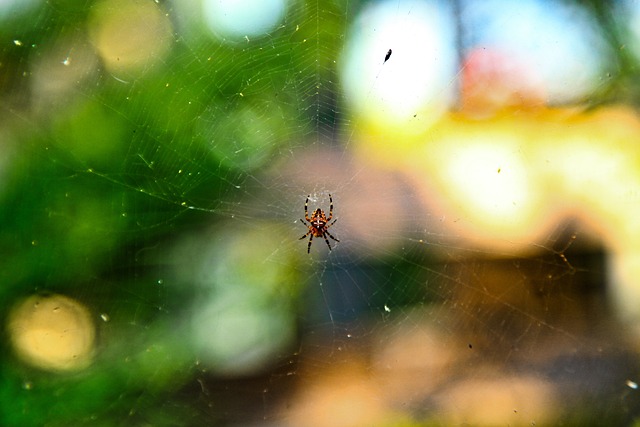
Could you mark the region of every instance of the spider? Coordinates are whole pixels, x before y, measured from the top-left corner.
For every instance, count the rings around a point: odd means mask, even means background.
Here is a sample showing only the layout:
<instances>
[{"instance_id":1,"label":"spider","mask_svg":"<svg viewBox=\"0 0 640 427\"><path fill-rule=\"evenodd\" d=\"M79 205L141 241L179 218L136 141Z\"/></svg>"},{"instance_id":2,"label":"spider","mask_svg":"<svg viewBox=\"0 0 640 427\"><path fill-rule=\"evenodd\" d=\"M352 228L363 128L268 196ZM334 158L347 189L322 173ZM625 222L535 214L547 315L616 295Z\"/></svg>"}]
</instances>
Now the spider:
<instances>
[{"instance_id":1,"label":"spider","mask_svg":"<svg viewBox=\"0 0 640 427\"><path fill-rule=\"evenodd\" d=\"M310 236L308 244L307 252L310 253L310 248L314 237L324 237L326 243L331 251L331 247L327 238L328 235L334 241L339 242L339 240L330 234L328 230L337 220L336 218L328 225L332 218L333 212L333 203L331 194L329 194L330 203L329 218L326 217L324 211L317 207L309 219L308 212L308 204L310 195L308 195L304 206L305 214L305 220L311 225L307 225L308 229L307 233L298 240L303 240L306 236ZM300 221L304 224L304 219Z\"/></svg>"}]
</instances>

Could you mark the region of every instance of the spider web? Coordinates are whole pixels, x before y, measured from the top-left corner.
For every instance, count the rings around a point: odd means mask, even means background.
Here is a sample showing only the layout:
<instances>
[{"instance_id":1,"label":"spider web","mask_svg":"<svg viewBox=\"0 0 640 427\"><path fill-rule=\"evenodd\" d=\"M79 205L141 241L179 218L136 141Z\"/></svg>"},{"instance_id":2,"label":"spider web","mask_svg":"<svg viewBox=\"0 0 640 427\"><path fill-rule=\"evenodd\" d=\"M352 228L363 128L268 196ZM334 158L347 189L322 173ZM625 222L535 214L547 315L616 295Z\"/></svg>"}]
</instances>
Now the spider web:
<instances>
[{"instance_id":1,"label":"spider web","mask_svg":"<svg viewBox=\"0 0 640 427\"><path fill-rule=\"evenodd\" d=\"M127 65L125 55L102 50L96 28L126 23L126 13L105 19L125 3L94 3L77 10L72 5L35 5L8 21L2 57L11 59L10 77L29 69L29 81L13 89L4 88L5 133L11 144L3 213L8 228L2 243L16 242L7 260L5 298L9 302L37 293L69 295L88 307L96 321L99 339L93 365L77 374L45 374L10 357L1 401L4 409L19 403L23 414L6 415L6 424L44 421L64 425L68 420L237 425L369 425L443 423L503 424L578 423L592 419L629 423L638 413L636 355L612 311L606 291L607 255L598 229L572 214L555 216L536 233L510 232L492 237L468 231L479 228L469 210L440 194L429 170L438 164L394 157L394 149L409 149L447 138L442 127L424 133L443 115L461 105L459 81L468 68L454 52L429 59L442 73L430 87L420 74L402 74L426 49L412 25L432 12L435 33L445 34L459 51L466 41L456 32L460 3L428 2L291 2L272 26L258 35L210 30L198 19L199 3L131 2L161 12L157 17L144 8L158 42L141 64ZM306 224L300 222L309 195L309 211L329 209L329 193L333 196L335 225L329 230L340 242L315 238L307 255ZM497 174L518 179L516 167L501 159L495 162ZM79 409L69 412L50 403L53 394ZM510 110L505 120L517 121L526 108ZM397 74L415 83L399 87ZM527 165L535 163L525 152L520 158ZM24 15L37 18L24 27ZM387 20L397 26L383 33Z\"/></svg>"}]
</instances>

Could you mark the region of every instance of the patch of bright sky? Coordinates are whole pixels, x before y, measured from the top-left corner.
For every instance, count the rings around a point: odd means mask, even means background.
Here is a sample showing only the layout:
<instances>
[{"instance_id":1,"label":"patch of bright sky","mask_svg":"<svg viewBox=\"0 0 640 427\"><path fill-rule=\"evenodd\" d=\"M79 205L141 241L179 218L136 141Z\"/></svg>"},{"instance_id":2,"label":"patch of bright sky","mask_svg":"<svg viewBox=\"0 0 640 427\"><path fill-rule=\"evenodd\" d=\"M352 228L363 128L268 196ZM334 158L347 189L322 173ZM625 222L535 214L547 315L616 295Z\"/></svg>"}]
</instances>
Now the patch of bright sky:
<instances>
[{"instance_id":1,"label":"patch of bright sky","mask_svg":"<svg viewBox=\"0 0 640 427\"><path fill-rule=\"evenodd\" d=\"M219 36L232 38L258 36L266 34L280 23L284 15L287 4L287 0L236 0L232 1L210 0L202 0L203 19L208 28L215 34Z\"/></svg>"},{"instance_id":2,"label":"patch of bright sky","mask_svg":"<svg viewBox=\"0 0 640 427\"><path fill-rule=\"evenodd\" d=\"M477 48L495 49L513 56L538 73L536 77L542 81L550 103L564 103L582 99L593 91L594 87L605 72L604 67L607 62L608 53L605 41L589 14L577 6L550 0L467 0L462 3L462 25L464 33L463 44L466 52Z\"/></svg>"},{"instance_id":3,"label":"patch of bright sky","mask_svg":"<svg viewBox=\"0 0 640 427\"><path fill-rule=\"evenodd\" d=\"M455 28L453 14L448 3L436 1L389 0L365 6L350 29L341 65L344 88L348 99L357 111L375 121L403 124L416 113L428 113L433 116L444 107L450 106L458 88L457 81L458 76ZM532 71L527 77L536 79L535 86L543 86L549 103L555 104L579 101L590 95L606 71L609 53L605 40L588 12L576 6L549 0L464 0L461 6L461 19L464 53L477 49L496 49ZM391 48L393 52L388 62L382 65L386 53Z\"/></svg>"},{"instance_id":4,"label":"patch of bright sky","mask_svg":"<svg viewBox=\"0 0 640 427\"><path fill-rule=\"evenodd\" d=\"M433 1L388 0L366 6L360 13L348 32L348 39L341 61L341 72L344 88L348 101L359 111L373 120L401 124L417 113L424 113L426 108L431 111L444 111L450 104L456 89L455 83L456 63L454 21L450 8L445 2ZM382 64L389 49L393 51L388 61Z\"/></svg>"}]
</instances>

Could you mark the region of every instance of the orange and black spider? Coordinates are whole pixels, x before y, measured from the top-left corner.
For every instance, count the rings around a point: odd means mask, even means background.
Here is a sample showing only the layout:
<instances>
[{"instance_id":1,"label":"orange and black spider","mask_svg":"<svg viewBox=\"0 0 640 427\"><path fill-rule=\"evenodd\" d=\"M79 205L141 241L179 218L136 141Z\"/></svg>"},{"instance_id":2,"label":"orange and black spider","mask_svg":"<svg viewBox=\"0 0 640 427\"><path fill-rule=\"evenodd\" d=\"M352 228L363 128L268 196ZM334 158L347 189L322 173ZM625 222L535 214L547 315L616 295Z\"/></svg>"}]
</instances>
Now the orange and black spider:
<instances>
[{"instance_id":1,"label":"orange and black spider","mask_svg":"<svg viewBox=\"0 0 640 427\"><path fill-rule=\"evenodd\" d=\"M326 217L324 211L317 207L309 219L308 212L308 203L310 195L307 198L304 206L305 214L305 220L311 225L307 225L308 229L307 233L300 238L299 241L310 235L307 252L310 253L310 248L314 237L324 237L326 243L330 251L331 249L327 236L338 243L340 241L328 232L328 228L332 226L338 219L334 219L329 225L328 222L332 220L333 210L333 203L331 195L329 193L330 205L329 218ZM301 222L305 222L301 218Z\"/></svg>"}]
</instances>

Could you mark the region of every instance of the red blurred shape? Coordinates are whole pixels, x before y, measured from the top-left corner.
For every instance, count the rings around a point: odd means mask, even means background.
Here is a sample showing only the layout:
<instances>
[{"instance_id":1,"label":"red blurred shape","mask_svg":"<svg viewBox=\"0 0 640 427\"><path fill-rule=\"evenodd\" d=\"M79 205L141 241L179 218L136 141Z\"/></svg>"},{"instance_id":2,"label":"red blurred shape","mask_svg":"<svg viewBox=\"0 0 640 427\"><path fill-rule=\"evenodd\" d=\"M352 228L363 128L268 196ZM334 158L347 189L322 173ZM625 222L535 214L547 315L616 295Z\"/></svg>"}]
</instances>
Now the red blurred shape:
<instances>
[{"instance_id":1,"label":"red blurred shape","mask_svg":"<svg viewBox=\"0 0 640 427\"><path fill-rule=\"evenodd\" d=\"M522 55L511 53L494 47L477 47L468 52L464 60L461 75L461 108L468 114L480 116L490 116L504 110L521 109L529 109L541 106L545 103L546 97L543 81L533 64L529 63Z\"/></svg>"}]
</instances>

